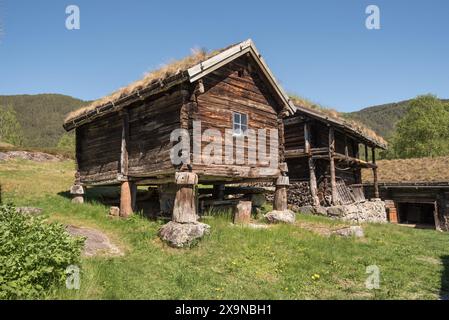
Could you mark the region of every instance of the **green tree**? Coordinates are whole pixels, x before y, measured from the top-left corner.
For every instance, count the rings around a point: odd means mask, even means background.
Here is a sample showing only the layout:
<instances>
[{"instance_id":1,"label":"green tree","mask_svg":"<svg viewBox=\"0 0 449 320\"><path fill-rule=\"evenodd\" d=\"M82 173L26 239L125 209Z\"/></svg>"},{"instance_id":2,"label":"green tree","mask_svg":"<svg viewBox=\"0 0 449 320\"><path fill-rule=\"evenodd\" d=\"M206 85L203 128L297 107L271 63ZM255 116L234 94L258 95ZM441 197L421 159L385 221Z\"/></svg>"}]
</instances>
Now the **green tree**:
<instances>
[{"instance_id":1,"label":"green tree","mask_svg":"<svg viewBox=\"0 0 449 320\"><path fill-rule=\"evenodd\" d=\"M71 133L64 133L61 137L57 145L57 148L65 150L74 150L75 148L75 134Z\"/></svg>"},{"instance_id":2,"label":"green tree","mask_svg":"<svg viewBox=\"0 0 449 320\"><path fill-rule=\"evenodd\" d=\"M16 113L14 109L10 106L6 107L0 106L0 141L6 142L14 145L19 146L23 145L24 139L23 131L21 126L17 119Z\"/></svg>"},{"instance_id":3,"label":"green tree","mask_svg":"<svg viewBox=\"0 0 449 320\"><path fill-rule=\"evenodd\" d=\"M409 108L405 116L398 122L396 132L392 140L390 154L398 158L431 157L449 155L449 103L444 103L435 96L431 95L420 96L411 101Z\"/></svg>"}]
</instances>

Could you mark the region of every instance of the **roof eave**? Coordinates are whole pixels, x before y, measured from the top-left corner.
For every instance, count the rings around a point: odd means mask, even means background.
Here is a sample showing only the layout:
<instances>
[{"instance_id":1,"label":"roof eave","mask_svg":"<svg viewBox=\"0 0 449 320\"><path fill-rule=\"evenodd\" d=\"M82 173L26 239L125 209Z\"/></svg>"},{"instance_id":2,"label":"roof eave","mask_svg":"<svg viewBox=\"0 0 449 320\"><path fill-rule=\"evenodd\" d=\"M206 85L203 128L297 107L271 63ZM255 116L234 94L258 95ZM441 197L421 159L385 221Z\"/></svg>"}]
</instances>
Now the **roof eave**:
<instances>
[{"instance_id":1,"label":"roof eave","mask_svg":"<svg viewBox=\"0 0 449 320\"><path fill-rule=\"evenodd\" d=\"M190 82L194 82L225 65L235 59L245 54L249 53L255 60L281 100L289 112L292 115L296 112L296 108L291 100L277 81L268 66L255 46L252 40L248 39L220 53L215 56L192 67L187 70L190 78Z\"/></svg>"},{"instance_id":2,"label":"roof eave","mask_svg":"<svg viewBox=\"0 0 449 320\"><path fill-rule=\"evenodd\" d=\"M297 106L296 108L298 112L301 112L313 117L319 120L332 123L333 124L351 132L351 134L352 134L358 137L365 142L370 144L380 149L385 150L387 149L387 146L374 140L371 138L353 129L342 121L339 120L328 116L326 116L314 111L303 107L299 107Z\"/></svg>"}]
</instances>

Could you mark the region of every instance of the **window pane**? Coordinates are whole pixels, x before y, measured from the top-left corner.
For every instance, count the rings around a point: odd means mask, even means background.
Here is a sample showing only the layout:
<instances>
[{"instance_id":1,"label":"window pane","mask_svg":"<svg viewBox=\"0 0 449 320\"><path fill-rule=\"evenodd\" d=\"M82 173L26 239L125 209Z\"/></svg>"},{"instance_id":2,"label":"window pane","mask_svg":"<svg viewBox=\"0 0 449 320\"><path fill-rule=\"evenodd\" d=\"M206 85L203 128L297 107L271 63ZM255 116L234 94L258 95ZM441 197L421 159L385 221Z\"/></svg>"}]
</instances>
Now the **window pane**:
<instances>
[{"instance_id":1,"label":"window pane","mask_svg":"<svg viewBox=\"0 0 449 320\"><path fill-rule=\"evenodd\" d=\"M240 114L238 113L234 113L234 123L236 123L240 124L241 120L240 118Z\"/></svg>"},{"instance_id":2,"label":"window pane","mask_svg":"<svg viewBox=\"0 0 449 320\"><path fill-rule=\"evenodd\" d=\"M241 130L245 135L247 131L247 125L243 125L242 123L241 128Z\"/></svg>"},{"instance_id":3,"label":"window pane","mask_svg":"<svg viewBox=\"0 0 449 320\"><path fill-rule=\"evenodd\" d=\"M242 114L241 117L241 124L247 126L248 122L247 120L247 116L246 114Z\"/></svg>"}]
</instances>

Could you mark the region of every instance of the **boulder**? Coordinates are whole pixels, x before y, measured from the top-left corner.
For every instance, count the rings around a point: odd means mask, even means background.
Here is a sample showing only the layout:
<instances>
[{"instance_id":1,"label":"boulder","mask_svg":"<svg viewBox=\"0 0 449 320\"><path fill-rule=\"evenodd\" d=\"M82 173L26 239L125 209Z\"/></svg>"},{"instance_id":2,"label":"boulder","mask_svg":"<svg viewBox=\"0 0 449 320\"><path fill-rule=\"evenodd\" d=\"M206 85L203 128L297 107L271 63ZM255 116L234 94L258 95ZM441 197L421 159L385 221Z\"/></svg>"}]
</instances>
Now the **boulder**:
<instances>
[{"instance_id":1,"label":"boulder","mask_svg":"<svg viewBox=\"0 0 449 320\"><path fill-rule=\"evenodd\" d=\"M303 206L298 208L298 212L302 214L312 215L315 214L315 210L313 206Z\"/></svg>"},{"instance_id":2,"label":"boulder","mask_svg":"<svg viewBox=\"0 0 449 320\"><path fill-rule=\"evenodd\" d=\"M294 212L290 210L280 211L275 210L268 213L264 216L270 223L287 223L292 224L296 221L296 217Z\"/></svg>"},{"instance_id":3,"label":"boulder","mask_svg":"<svg viewBox=\"0 0 449 320\"><path fill-rule=\"evenodd\" d=\"M110 240L106 234L99 230L88 228L70 225L65 227L69 234L75 237L81 237L85 238L85 242L83 251L83 255L87 257L100 256L122 256L124 255L123 251L114 244Z\"/></svg>"},{"instance_id":4,"label":"boulder","mask_svg":"<svg viewBox=\"0 0 449 320\"><path fill-rule=\"evenodd\" d=\"M352 226L348 227L336 230L331 233L333 234L344 237L353 237L360 238L364 237L364 231L362 227L360 226Z\"/></svg>"},{"instance_id":5,"label":"boulder","mask_svg":"<svg viewBox=\"0 0 449 320\"><path fill-rule=\"evenodd\" d=\"M179 223L172 221L170 221L159 230L159 235L162 240L166 242L171 246L177 248L189 247L205 235L209 234L210 230L210 226L206 224L197 222L195 223Z\"/></svg>"}]
</instances>

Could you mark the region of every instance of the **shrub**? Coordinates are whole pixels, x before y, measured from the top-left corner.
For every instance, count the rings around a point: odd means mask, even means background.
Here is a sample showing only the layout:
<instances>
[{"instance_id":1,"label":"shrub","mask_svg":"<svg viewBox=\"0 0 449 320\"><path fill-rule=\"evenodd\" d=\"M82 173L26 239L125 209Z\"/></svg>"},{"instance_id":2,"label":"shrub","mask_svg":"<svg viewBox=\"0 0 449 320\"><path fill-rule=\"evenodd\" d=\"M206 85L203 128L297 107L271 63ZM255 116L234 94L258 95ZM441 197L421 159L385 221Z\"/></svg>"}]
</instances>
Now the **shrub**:
<instances>
[{"instance_id":1,"label":"shrub","mask_svg":"<svg viewBox=\"0 0 449 320\"><path fill-rule=\"evenodd\" d=\"M0 299L28 299L42 297L47 292L63 284L66 278L66 269L69 265L78 263L84 240L70 236L61 224L47 222L42 218L18 213L12 205L0 205Z\"/></svg>"}]
</instances>

